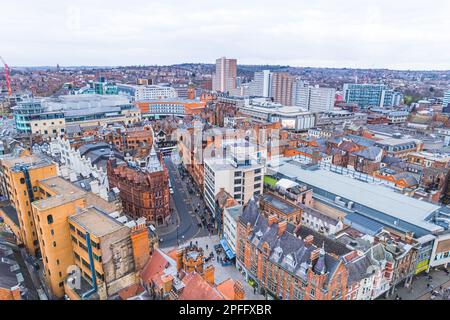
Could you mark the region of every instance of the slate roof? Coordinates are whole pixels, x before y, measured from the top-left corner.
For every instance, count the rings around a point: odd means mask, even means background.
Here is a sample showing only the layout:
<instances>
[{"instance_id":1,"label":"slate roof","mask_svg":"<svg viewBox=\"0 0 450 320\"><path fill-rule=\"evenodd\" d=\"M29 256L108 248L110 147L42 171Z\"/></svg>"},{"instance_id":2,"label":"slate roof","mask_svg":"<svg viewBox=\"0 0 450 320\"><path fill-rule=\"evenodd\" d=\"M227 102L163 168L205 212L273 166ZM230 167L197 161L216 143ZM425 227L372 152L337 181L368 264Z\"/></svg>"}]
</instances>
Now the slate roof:
<instances>
[{"instance_id":1,"label":"slate roof","mask_svg":"<svg viewBox=\"0 0 450 320\"><path fill-rule=\"evenodd\" d=\"M359 282L363 279L371 275L371 271L372 263L370 259L370 258L365 255L363 256L347 263L346 266L348 270L348 282L351 283Z\"/></svg>"},{"instance_id":2,"label":"slate roof","mask_svg":"<svg viewBox=\"0 0 450 320\"><path fill-rule=\"evenodd\" d=\"M378 147L373 146L353 153L354 155L359 156L372 161L375 161L377 156L382 152L382 149Z\"/></svg>"},{"instance_id":3,"label":"slate roof","mask_svg":"<svg viewBox=\"0 0 450 320\"><path fill-rule=\"evenodd\" d=\"M333 241L322 236L314 231L304 227L299 227L305 232L293 233L286 231L280 236L278 236L278 223L274 223L269 227L268 219L259 213L255 200L250 200L239 220L245 224L249 223L253 228L252 232L249 237L249 241L255 246L262 251L263 243L267 243L271 250L269 260L281 266L290 272L302 278L306 278L306 271L309 267L311 263L311 253L317 248L314 244L307 246L302 239L297 236L302 233L306 236L312 234L316 237L323 240L320 246L324 245L326 250L330 250L327 246L329 243L331 251L336 251L336 247L331 248ZM340 260L326 253L319 269L324 271L327 275L327 283L340 263ZM350 252L345 247L336 242L337 246L342 250L345 248L345 253ZM316 242L321 240L314 239ZM286 228L291 230L293 228ZM315 264L320 260L318 259Z\"/></svg>"},{"instance_id":4,"label":"slate roof","mask_svg":"<svg viewBox=\"0 0 450 320\"><path fill-rule=\"evenodd\" d=\"M411 186L414 186L418 185L418 181L417 180L414 176L413 174L406 172L402 172L394 175L395 179L399 180L400 179L404 179L407 184Z\"/></svg>"}]
</instances>

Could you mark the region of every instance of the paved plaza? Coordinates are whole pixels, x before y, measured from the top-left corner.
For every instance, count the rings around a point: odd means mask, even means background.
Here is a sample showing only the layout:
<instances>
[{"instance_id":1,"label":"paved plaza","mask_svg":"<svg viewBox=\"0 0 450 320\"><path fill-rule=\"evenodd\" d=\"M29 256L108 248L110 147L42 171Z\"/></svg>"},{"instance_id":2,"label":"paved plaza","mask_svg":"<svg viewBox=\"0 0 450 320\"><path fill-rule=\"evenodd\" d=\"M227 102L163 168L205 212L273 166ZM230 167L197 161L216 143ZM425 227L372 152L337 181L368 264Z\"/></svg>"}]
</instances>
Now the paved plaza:
<instances>
[{"instance_id":1,"label":"paved plaza","mask_svg":"<svg viewBox=\"0 0 450 320\"><path fill-rule=\"evenodd\" d=\"M215 256L214 261L207 263L207 265L211 263L215 266L215 283L218 284L229 278L239 281L243 284L245 292L245 300L264 300L265 298L263 295L255 294L252 286L246 282L244 277L237 269L234 265L227 266L223 266L217 262L216 255L214 251L214 246L220 243L220 239L216 234L211 236L201 237L193 239L193 243L204 249L204 253L205 257L209 256L212 251ZM174 247L170 248L161 249L167 252L171 251ZM189 242L187 242L182 245L189 245ZM208 246L208 249L205 247Z\"/></svg>"},{"instance_id":2,"label":"paved plaza","mask_svg":"<svg viewBox=\"0 0 450 320\"><path fill-rule=\"evenodd\" d=\"M389 300L394 300L400 298L403 300L441 300L443 299L448 300L448 297L446 289L450 289L450 276L442 268L430 271L431 279L428 278L428 274L424 273L420 274L413 279L412 285L410 288L406 288L400 284L397 288L395 294L390 297L389 296ZM441 293L433 298L432 295L433 291Z\"/></svg>"}]
</instances>

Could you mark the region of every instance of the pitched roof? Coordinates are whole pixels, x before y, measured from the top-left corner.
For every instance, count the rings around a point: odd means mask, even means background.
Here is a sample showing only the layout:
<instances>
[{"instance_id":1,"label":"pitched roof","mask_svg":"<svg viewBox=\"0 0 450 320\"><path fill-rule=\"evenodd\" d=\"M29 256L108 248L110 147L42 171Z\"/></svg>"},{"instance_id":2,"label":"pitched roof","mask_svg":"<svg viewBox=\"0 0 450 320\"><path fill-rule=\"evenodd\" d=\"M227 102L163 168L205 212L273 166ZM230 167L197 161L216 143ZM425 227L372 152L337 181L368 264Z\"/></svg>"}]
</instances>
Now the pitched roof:
<instances>
[{"instance_id":1,"label":"pitched roof","mask_svg":"<svg viewBox=\"0 0 450 320\"><path fill-rule=\"evenodd\" d=\"M145 289L138 283L134 284L133 284L119 291L119 296L122 300L126 300L133 297L137 296L145 291Z\"/></svg>"},{"instance_id":2,"label":"pitched roof","mask_svg":"<svg viewBox=\"0 0 450 320\"><path fill-rule=\"evenodd\" d=\"M201 275L196 272L191 272L193 273L186 274L182 281L186 285L178 297L178 300L224 300L224 298L217 289L210 285Z\"/></svg>"},{"instance_id":3,"label":"pitched roof","mask_svg":"<svg viewBox=\"0 0 450 320\"><path fill-rule=\"evenodd\" d=\"M234 289L235 281L232 279L230 278L222 282L216 287L217 289L226 300L234 300Z\"/></svg>"},{"instance_id":4,"label":"pitched roof","mask_svg":"<svg viewBox=\"0 0 450 320\"><path fill-rule=\"evenodd\" d=\"M382 152L384 150L378 147L373 146L367 148L353 153L353 154L364 158L372 161L376 160L377 156L379 156Z\"/></svg>"},{"instance_id":5,"label":"pitched roof","mask_svg":"<svg viewBox=\"0 0 450 320\"><path fill-rule=\"evenodd\" d=\"M176 272L176 262L171 258L165 254L158 248L152 255L147 263L144 267L141 272L141 277L144 283L149 283L159 277L160 277L166 273L171 273Z\"/></svg>"},{"instance_id":6,"label":"pitched roof","mask_svg":"<svg viewBox=\"0 0 450 320\"><path fill-rule=\"evenodd\" d=\"M349 283L353 283L358 282L367 277L370 275L373 269L372 265L373 265L370 259L370 258L365 255L361 257L346 263L346 266L348 270L348 281Z\"/></svg>"}]
</instances>

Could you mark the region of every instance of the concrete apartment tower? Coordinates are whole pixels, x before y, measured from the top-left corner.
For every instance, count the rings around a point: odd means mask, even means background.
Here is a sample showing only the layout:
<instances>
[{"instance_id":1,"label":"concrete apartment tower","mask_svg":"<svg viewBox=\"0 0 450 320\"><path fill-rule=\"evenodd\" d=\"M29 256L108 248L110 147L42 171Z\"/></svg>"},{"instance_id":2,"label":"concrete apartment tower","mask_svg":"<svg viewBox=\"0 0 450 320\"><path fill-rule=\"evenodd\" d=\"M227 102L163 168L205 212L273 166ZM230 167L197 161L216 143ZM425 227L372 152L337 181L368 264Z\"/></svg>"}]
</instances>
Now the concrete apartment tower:
<instances>
[{"instance_id":1,"label":"concrete apartment tower","mask_svg":"<svg viewBox=\"0 0 450 320\"><path fill-rule=\"evenodd\" d=\"M225 56L216 60L216 71L213 77L213 90L220 92L228 92L236 88L237 70L237 59L227 59Z\"/></svg>"},{"instance_id":2,"label":"concrete apartment tower","mask_svg":"<svg viewBox=\"0 0 450 320\"><path fill-rule=\"evenodd\" d=\"M295 79L295 77L285 72L276 72L272 74L272 91L271 93L275 103L279 103L286 106L292 106L292 95Z\"/></svg>"}]
</instances>

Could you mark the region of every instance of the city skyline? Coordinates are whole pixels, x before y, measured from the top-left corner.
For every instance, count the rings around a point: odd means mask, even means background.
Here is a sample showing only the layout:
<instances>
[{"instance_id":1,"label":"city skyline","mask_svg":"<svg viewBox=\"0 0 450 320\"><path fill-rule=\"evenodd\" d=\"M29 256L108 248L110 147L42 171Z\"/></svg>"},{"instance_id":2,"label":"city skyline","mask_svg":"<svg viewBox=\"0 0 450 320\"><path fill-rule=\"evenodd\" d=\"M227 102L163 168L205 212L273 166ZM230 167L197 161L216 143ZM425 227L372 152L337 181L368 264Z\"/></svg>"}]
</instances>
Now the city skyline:
<instances>
[{"instance_id":1,"label":"city skyline","mask_svg":"<svg viewBox=\"0 0 450 320\"><path fill-rule=\"evenodd\" d=\"M221 1L210 9L207 2L202 0L187 4L180 1L172 1L166 4L138 1L126 10L115 2L89 4L84 0L68 5L49 0L37 4L27 0L19 4L5 3L1 5L5 12L16 12L21 14L5 15L0 24L1 29L8 30L3 36L1 55L13 66L113 66L136 65L168 65L188 62L197 63L214 63L215 59L222 56L236 58L241 65L259 64L286 65L304 67L355 68L384 68L398 70L450 70L450 64L444 54L450 50L450 24L445 16L450 10L450 5L447 1L435 0L431 6L420 1L398 1L393 3L383 0L373 2L364 7L356 6L354 0L337 2L324 0L313 3L285 1L280 4L267 1L249 1L236 5Z\"/></svg>"}]
</instances>

